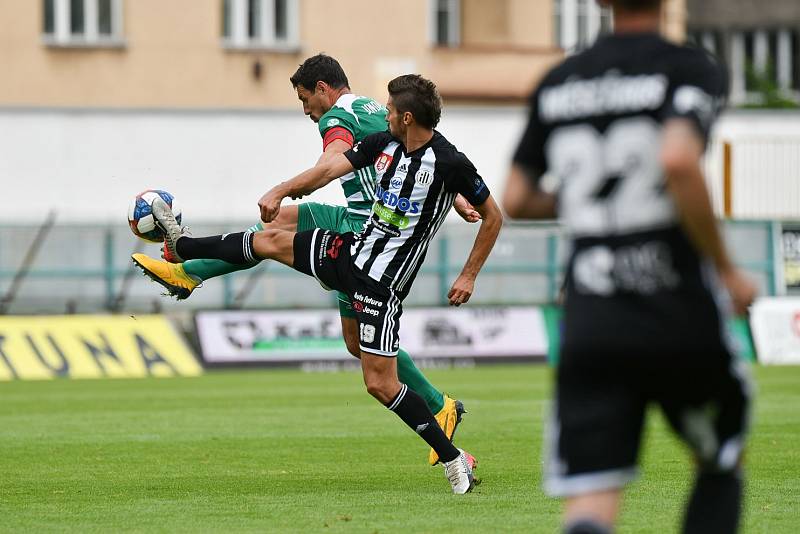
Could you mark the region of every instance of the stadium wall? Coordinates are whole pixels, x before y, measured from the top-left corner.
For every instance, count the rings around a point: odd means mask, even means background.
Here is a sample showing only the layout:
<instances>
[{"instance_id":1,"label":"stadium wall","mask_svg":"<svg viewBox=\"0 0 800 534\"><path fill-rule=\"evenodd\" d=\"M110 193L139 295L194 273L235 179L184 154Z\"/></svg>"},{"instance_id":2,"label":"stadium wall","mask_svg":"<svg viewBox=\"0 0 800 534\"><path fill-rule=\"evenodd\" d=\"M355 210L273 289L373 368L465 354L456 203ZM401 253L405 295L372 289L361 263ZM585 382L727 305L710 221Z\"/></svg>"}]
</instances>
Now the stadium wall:
<instances>
[{"instance_id":1,"label":"stadium wall","mask_svg":"<svg viewBox=\"0 0 800 534\"><path fill-rule=\"evenodd\" d=\"M5 149L0 165L5 197L25 200L5 204L0 222L40 222L49 210L56 210L59 222L121 222L130 198L142 189L156 186L173 192L183 207L188 220L238 221L257 217L256 201L264 191L311 165L320 151L320 140L314 126L299 111L117 110L101 109L83 110L0 108L0 142ZM794 112L732 111L724 115L716 128L706 166L717 213L722 213L723 195L721 142L730 141L733 146L733 216L749 218L795 218L800 216L800 185L796 171L800 162L800 114ZM525 110L519 107L448 107L439 129L472 159L496 195L500 193L514 147L525 120ZM314 200L340 204L342 200L337 184L332 184L314 195Z\"/></svg>"}]
</instances>

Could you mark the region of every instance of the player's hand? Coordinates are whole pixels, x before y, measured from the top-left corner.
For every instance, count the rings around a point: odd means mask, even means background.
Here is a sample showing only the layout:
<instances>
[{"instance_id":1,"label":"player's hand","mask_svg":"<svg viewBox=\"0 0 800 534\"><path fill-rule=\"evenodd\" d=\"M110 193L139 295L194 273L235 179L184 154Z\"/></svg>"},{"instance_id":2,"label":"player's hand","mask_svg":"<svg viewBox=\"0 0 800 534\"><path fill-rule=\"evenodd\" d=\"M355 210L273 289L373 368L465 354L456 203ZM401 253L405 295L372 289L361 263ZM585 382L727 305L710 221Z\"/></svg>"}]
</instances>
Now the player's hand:
<instances>
[{"instance_id":1,"label":"player's hand","mask_svg":"<svg viewBox=\"0 0 800 534\"><path fill-rule=\"evenodd\" d=\"M474 278L461 274L453 284L448 294L449 305L457 307L469 301L474 289Z\"/></svg>"},{"instance_id":2,"label":"player's hand","mask_svg":"<svg viewBox=\"0 0 800 534\"><path fill-rule=\"evenodd\" d=\"M730 295L735 314L738 315L745 315L748 308L755 298L757 294L757 287L752 281L739 270L735 268L721 274L722 280Z\"/></svg>"},{"instance_id":3,"label":"player's hand","mask_svg":"<svg viewBox=\"0 0 800 534\"><path fill-rule=\"evenodd\" d=\"M281 203L284 197L274 194L273 191L269 191L262 196L258 203L260 211L261 220L265 223L269 223L277 217L280 211Z\"/></svg>"},{"instance_id":4,"label":"player's hand","mask_svg":"<svg viewBox=\"0 0 800 534\"><path fill-rule=\"evenodd\" d=\"M459 195L455 201L453 206L456 211L466 222L473 223L481 220L481 215L475 210L473 206Z\"/></svg>"}]
</instances>

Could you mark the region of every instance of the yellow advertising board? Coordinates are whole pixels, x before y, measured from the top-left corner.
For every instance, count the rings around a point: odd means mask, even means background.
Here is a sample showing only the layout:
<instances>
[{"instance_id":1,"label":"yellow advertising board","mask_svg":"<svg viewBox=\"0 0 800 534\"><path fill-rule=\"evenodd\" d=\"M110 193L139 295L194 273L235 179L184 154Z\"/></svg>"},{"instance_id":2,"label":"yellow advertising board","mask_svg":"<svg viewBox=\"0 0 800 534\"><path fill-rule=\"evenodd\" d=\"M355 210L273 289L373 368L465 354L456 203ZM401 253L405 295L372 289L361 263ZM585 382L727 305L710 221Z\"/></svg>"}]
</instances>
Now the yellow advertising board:
<instances>
[{"instance_id":1,"label":"yellow advertising board","mask_svg":"<svg viewBox=\"0 0 800 534\"><path fill-rule=\"evenodd\" d=\"M167 319L162 315L120 316L79 315L75 316L16 316L0 317L0 380L71 378L115 378L193 376L201 374L202 369L189 348Z\"/></svg>"}]
</instances>

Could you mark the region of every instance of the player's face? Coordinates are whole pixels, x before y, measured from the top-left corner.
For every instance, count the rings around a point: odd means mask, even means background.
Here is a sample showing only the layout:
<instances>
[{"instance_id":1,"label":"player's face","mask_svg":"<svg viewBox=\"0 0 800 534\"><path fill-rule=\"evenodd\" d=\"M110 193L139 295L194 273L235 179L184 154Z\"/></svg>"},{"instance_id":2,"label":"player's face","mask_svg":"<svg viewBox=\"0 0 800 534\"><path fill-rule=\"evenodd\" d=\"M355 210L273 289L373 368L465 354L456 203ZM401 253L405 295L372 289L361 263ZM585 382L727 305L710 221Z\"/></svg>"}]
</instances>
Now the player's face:
<instances>
[{"instance_id":1,"label":"player's face","mask_svg":"<svg viewBox=\"0 0 800 534\"><path fill-rule=\"evenodd\" d=\"M393 101L392 97L389 97L386 107L388 112L386 116L386 119L389 124L389 129L391 134L396 137L401 137L405 134L406 126L403 121L403 114L398 113Z\"/></svg>"},{"instance_id":2,"label":"player's face","mask_svg":"<svg viewBox=\"0 0 800 534\"><path fill-rule=\"evenodd\" d=\"M320 90L316 89L312 92L301 85L298 85L296 88L298 99L302 102L304 114L308 116L313 121L317 123L320 119L331 107L326 107L327 102L325 97Z\"/></svg>"}]
</instances>

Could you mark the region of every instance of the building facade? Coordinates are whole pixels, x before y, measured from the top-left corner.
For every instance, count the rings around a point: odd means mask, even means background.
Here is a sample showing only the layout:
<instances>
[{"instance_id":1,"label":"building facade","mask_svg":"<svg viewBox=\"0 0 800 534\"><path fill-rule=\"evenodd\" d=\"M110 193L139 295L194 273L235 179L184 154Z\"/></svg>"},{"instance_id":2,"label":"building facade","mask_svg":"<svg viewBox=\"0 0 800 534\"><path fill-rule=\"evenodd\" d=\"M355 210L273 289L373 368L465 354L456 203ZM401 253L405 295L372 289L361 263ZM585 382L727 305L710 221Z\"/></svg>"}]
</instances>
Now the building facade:
<instances>
[{"instance_id":1,"label":"building facade","mask_svg":"<svg viewBox=\"0 0 800 534\"><path fill-rule=\"evenodd\" d=\"M304 58L322 51L337 57L346 69L354 90L379 97L385 94L385 84L392 76L417 71L436 80L445 99L465 101L520 101L547 68L567 54L590 43L598 33L610 27L610 15L592 0L411 0L403 2L384 0L343 0L334 3L317 0L0 0L0 20L8 21L0 37L0 63L6 67L0 87L0 106L27 107L196 108L286 108L296 104L287 79ZM684 0L668 0L663 11L669 34L679 40L683 36Z\"/></svg>"},{"instance_id":2,"label":"building facade","mask_svg":"<svg viewBox=\"0 0 800 534\"><path fill-rule=\"evenodd\" d=\"M764 85L775 87L784 98L800 102L800 4L795 0L771 0L767 2L752 0L688 0L687 6L689 14L687 32L690 39L716 55L728 65L731 78L731 102L736 105L751 104L763 104Z\"/></svg>"}]
</instances>

